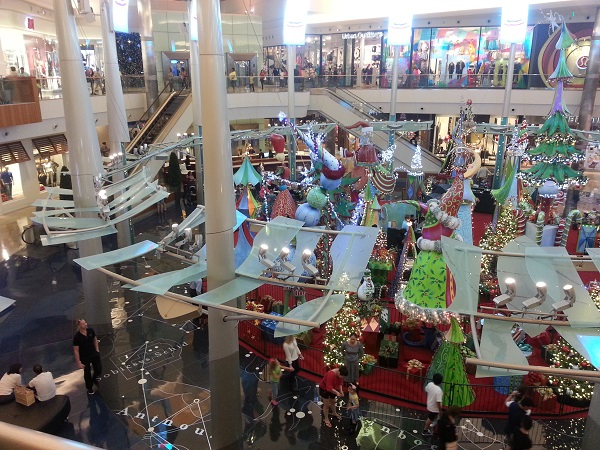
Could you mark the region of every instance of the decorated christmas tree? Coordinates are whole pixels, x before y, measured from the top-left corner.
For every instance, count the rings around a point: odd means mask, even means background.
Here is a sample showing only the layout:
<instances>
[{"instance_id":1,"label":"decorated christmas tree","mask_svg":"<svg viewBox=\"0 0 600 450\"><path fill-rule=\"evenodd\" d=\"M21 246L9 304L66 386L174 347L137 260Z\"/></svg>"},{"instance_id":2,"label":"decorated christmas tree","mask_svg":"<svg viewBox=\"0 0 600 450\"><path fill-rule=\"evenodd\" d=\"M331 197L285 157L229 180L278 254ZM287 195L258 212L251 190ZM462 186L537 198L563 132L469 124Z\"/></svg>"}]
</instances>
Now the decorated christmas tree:
<instances>
[{"instance_id":1,"label":"decorated christmas tree","mask_svg":"<svg viewBox=\"0 0 600 450\"><path fill-rule=\"evenodd\" d=\"M584 403L591 400L594 388L592 383L585 381L579 381L567 378L553 376L549 376L548 381L549 385L554 388L558 396L567 396ZM589 361L588 361L565 340L561 337L556 344L558 348L553 354L552 361L553 367L558 368L585 370L596 370Z\"/></svg>"},{"instance_id":2,"label":"decorated christmas tree","mask_svg":"<svg viewBox=\"0 0 600 450\"><path fill-rule=\"evenodd\" d=\"M358 306L355 298L347 294L344 305L333 318L326 323L326 336L324 340L324 361L327 366L331 367L335 367L343 364L342 344L347 341L352 333L356 333L360 339L361 331L361 325L360 318L358 314Z\"/></svg>"},{"instance_id":3,"label":"decorated christmas tree","mask_svg":"<svg viewBox=\"0 0 600 450\"><path fill-rule=\"evenodd\" d=\"M451 319L451 328L446 334L442 343L434 355L427 373L427 378L426 383L432 380L434 373L442 374L445 385L453 385L456 387L452 393L449 389L445 389L442 404L446 407L452 405L463 407L470 405L475 401L475 394L470 385L467 377L461 352L461 346L465 341L465 337L457 320L454 318Z\"/></svg>"},{"instance_id":4,"label":"decorated christmas tree","mask_svg":"<svg viewBox=\"0 0 600 450\"><path fill-rule=\"evenodd\" d=\"M519 235L517 217L514 210L510 207L505 206L501 211L496 225L489 224L484 232L479 245L482 249L499 251L500 250ZM480 288L482 292L488 293L492 296L498 294L498 284L496 272L497 261L498 257L493 255L483 255L482 259L481 274L481 283Z\"/></svg>"},{"instance_id":5,"label":"decorated christmas tree","mask_svg":"<svg viewBox=\"0 0 600 450\"><path fill-rule=\"evenodd\" d=\"M582 160L584 156L581 151L577 150L574 146L576 139L567 121L568 112L563 100L563 83L573 77L566 65L566 51L574 42L563 22L560 38L557 42L556 47L560 52L559 61L556 69L548 80L556 81L557 85L553 107L538 134L536 147L529 150L524 157L533 164L530 168L523 170L521 176L531 184L537 186L541 186L547 181L553 181L561 187L566 188L568 184L583 184L586 180L582 173L570 167L572 163Z\"/></svg>"}]
</instances>

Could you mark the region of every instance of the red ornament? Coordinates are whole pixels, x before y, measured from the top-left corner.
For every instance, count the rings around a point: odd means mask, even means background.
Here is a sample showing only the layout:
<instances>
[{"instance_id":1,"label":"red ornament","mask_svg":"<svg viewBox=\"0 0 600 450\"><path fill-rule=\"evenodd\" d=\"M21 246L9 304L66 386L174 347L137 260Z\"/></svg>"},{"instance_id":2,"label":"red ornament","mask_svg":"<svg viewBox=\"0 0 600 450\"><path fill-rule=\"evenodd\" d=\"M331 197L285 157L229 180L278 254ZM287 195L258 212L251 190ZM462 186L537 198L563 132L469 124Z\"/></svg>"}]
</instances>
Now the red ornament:
<instances>
[{"instance_id":1,"label":"red ornament","mask_svg":"<svg viewBox=\"0 0 600 450\"><path fill-rule=\"evenodd\" d=\"M344 330L340 330L340 335L343 335L341 336L345 335L345 331Z\"/></svg>"},{"instance_id":2,"label":"red ornament","mask_svg":"<svg viewBox=\"0 0 600 450\"><path fill-rule=\"evenodd\" d=\"M355 322L351 322L350 325L351 327L355 327L356 326Z\"/></svg>"},{"instance_id":3,"label":"red ornament","mask_svg":"<svg viewBox=\"0 0 600 450\"><path fill-rule=\"evenodd\" d=\"M565 345L563 348L562 346L562 351L565 353L567 353L571 350L567 347Z\"/></svg>"},{"instance_id":4,"label":"red ornament","mask_svg":"<svg viewBox=\"0 0 600 450\"><path fill-rule=\"evenodd\" d=\"M357 310L355 309L353 309L352 312L353 314L357 314Z\"/></svg>"},{"instance_id":5,"label":"red ornament","mask_svg":"<svg viewBox=\"0 0 600 450\"><path fill-rule=\"evenodd\" d=\"M471 104L472 106L472 100L470 99L469 98L466 102L466 104L470 106Z\"/></svg>"}]
</instances>

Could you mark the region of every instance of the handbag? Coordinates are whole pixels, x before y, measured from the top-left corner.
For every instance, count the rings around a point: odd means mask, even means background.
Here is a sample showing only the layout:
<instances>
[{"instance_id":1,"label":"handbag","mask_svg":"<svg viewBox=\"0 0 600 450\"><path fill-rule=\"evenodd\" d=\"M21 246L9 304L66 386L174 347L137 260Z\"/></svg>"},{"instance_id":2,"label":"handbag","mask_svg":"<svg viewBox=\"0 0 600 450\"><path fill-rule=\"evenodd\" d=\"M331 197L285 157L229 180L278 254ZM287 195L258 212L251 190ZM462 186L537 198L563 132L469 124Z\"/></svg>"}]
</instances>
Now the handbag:
<instances>
[{"instance_id":1,"label":"handbag","mask_svg":"<svg viewBox=\"0 0 600 450\"><path fill-rule=\"evenodd\" d=\"M34 391L30 389L25 386L19 386L14 387L15 398L16 402L25 406L29 406L35 402L35 396Z\"/></svg>"}]
</instances>

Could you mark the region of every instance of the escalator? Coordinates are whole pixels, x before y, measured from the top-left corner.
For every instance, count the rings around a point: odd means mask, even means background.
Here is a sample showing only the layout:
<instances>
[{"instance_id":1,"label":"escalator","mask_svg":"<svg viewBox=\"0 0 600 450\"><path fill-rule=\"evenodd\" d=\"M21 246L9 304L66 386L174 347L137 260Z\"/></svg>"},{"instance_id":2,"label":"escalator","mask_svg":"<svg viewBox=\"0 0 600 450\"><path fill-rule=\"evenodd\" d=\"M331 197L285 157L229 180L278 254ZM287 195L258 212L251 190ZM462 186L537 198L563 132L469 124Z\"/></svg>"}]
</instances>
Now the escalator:
<instances>
[{"instance_id":1,"label":"escalator","mask_svg":"<svg viewBox=\"0 0 600 450\"><path fill-rule=\"evenodd\" d=\"M142 116L138 121L133 131L135 135L127 146L126 150L129 154L136 148L146 144L150 144L162 142L169 133L176 125L177 119L181 114L181 110L187 109L191 95L189 90L180 90L168 94L167 98L161 105L156 108L160 94L157 99ZM156 107L155 113L150 112ZM187 129L190 123L184 128Z\"/></svg>"},{"instance_id":2,"label":"escalator","mask_svg":"<svg viewBox=\"0 0 600 450\"><path fill-rule=\"evenodd\" d=\"M378 109L343 89L331 90L312 90L310 108L330 120L340 124L352 124L358 121L365 121L372 122L382 120L375 114L381 114ZM412 157L416 150L416 146L396 132L395 141L396 148L394 152L394 167L410 167ZM441 161L428 151L422 148L421 152L423 169L426 173L439 173L441 166ZM373 143L381 150L388 148L388 132L376 131L373 134ZM356 137L359 133L358 129L347 130Z\"/></svg>"}]
</instances>

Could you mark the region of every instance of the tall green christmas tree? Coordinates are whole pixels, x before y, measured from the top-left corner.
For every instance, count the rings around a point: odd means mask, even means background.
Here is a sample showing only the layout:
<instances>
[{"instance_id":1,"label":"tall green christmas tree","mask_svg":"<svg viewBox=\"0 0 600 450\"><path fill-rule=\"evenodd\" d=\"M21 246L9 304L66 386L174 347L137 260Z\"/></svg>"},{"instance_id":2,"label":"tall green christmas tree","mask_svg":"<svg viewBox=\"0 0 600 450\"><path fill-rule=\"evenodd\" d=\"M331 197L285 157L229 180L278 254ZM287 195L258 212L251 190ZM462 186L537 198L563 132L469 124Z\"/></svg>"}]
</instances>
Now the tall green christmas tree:
<instances>
[{"instance_id":1,"label":"tall green christmas tree","mask_svg":"<svg viewBox=\"0 0 600 450\"><path fill-rule=\"evenodd\" d=\"M560 36L555 47L560 52L559 61L556 69L548 79L557 82L557 85L553 107L538 134L537 144L535 148L528 150L525 155L525 159L531 162L533 166L522 171L521 176L531 184L537 186L541 186L547 181L553 181L564 188L569 184L585 183L586 179L582 173L570 167L572 163L582 160L584 156L581 151L577 150L574 146L576 139L567 121L568 112L563 99L563 83L573 77L566 64L566 50L575 42L563 22Z\"/></svg>"},{"instance_id":2,"label":"tall green christmas tree","mask_svg":"<svg viewBox=\"0 0 600 450\"><path fill-rule=\"evenodd\" d=\"M352 333L356 333L360 339L361 331L361 322L358 313L358 307L356 299L353 296L347 295L344 305L333 318L326 323L326 336L324 340L324 361L327 366L334 367L342 365L344 360L341 347L344 342L347 341Z\"/></svg>"},{"instance_id":3,"label":"tall green christmas tree","mask_svg":"<svg viewBox=\"0 0 600 450\"><path fill-rule=\"evenodd\" d=\"M442 403L445 407L452 405L463 407L470 405L475 401L475 394L469 383L466 373L460 347L465 342L465 337L457 320L454 318L451 319L451 327L434 356L428 370L426 383L432 380L434 374L438 373L442 374L445 386L454 385L454 391L450 392L448 389L444 389L444 394Z\"/></svg>"}]
</instances>

